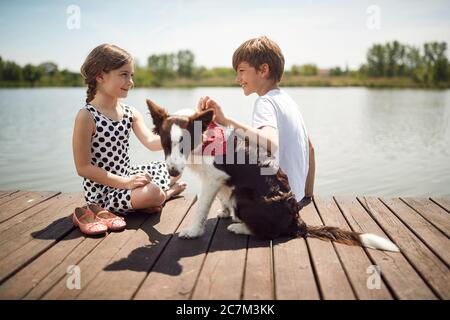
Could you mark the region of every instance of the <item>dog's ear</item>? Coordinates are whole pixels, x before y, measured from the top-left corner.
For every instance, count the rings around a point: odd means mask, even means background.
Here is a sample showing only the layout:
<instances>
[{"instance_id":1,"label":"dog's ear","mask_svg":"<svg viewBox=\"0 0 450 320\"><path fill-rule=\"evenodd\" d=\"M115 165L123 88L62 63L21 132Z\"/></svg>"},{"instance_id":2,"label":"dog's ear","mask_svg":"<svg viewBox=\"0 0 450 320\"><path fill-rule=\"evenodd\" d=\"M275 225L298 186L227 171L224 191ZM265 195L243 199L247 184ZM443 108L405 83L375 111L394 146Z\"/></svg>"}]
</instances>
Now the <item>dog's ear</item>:
<instances>
[{"instance_id":1,"label":"dog's ear","mask_svg":"<svg viewBox=\"0 0 450 320\"><path fill-rule=\"evenodd\" d=\"M153 120L154 127L153 131L154 133L159 135L164 120L169 116L166 110L163 108L159 106L152 101L148 99L147 98L146 102L152 118Z\"/></svg>"},{"instance_id":2,"label":"dog's ear","mask_svg":"<svg viewBox=\"0 0 450 320\"><path fill-rule=\"evenodd\" d=\"M214 117L214 110L210 109L205 111L196 113L190 117L189 116L189 121L190 123L194 123L196 121L201 121L202 123L202 132L206 130L209 125L212 121Z\"/></svg>"}]
</instances>

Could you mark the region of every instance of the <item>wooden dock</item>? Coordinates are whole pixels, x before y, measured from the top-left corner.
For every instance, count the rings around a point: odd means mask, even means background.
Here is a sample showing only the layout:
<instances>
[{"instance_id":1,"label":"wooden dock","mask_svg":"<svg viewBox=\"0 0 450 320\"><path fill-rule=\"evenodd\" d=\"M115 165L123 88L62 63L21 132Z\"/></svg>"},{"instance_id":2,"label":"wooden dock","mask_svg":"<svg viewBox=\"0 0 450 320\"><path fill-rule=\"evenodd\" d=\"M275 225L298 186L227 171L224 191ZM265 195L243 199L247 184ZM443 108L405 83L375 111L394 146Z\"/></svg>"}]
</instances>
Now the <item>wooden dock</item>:
<instances>
[{"instance_id":1,"label":"wooden dock","mask_svg":"<svg viewBox=\"0 0 450 320\"><path fill-rule=\"evenodd\" d=\"M188 195L168 202L161 213L152 215L138 213L127 216L127 230L98 237L85 237L71 222L70 215L74 208L84 204L82 193L32 192L24 191L0 192L0 299L254 299L450 299L450 293L450 198L432 198L318 197L300 212L303 218L310 225L326 224L360 232L369 232L389 238L399 246L401 253L393 253L348 246L315 239L278 239L274 241L264 241L246 236L232 234L225 229L230 220L216 218L217 202L211 208L205 235L196 240L180 240L176 233L188 224L196 208L196 196Z\"/></svg>"}]
</instances>

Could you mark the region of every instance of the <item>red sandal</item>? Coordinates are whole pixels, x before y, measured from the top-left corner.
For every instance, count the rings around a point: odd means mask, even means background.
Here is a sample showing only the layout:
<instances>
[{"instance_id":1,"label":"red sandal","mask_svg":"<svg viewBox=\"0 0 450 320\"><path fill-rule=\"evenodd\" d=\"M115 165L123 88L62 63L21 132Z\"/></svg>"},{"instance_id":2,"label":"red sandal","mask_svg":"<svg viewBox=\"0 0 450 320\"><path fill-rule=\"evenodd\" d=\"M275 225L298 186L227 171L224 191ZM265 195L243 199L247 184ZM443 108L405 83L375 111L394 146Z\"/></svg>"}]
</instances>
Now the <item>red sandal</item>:
<instances>
[{"instance_id":1,"label":"red sandal","mask_svg":"<svg viewBox=\"0 0 450 320\"><path fill-rule=\"evenodd\" d=\"M90 204L87 206L90 211L94 213L97 219L106 225L109 230L114 231L119 231L125 229L126 225L126 223L123 218L116 215L108 211L100 206L96 204Z\"/></svg>"},{"instance_id":2,"label":"red sandal","mask_svg":"<svg viewBox=\"0 0 450 320\"><path fill-rule=\"evenodd\" d=\"M96 217L91 211L84 207L77 207L72 215L72 220L74 225L79 227L81 232L88 235L96 235L106 233L108 229L107 226L98 219Z\"/></svg>"}]
</instances>

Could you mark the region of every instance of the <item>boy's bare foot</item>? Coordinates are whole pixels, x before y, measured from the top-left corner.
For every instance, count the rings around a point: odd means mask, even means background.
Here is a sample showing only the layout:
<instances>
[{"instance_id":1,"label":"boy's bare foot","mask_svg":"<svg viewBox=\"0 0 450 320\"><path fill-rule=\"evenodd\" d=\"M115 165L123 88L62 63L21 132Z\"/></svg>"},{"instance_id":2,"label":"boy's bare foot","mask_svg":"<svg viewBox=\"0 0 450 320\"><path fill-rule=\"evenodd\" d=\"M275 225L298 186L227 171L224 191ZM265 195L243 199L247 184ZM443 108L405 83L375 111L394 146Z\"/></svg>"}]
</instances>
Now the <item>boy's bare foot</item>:
<instances>
[{"instance_id":1,"label":"boy's bare foot","mask_svg":"<svg viewBox=\"0 0 450 320\"><path fill-rule=\"evenodd\" d=\"M176 182L171 186L169 190L166 191L166 195L167 195L166 201L179 194L183 192L187 187L187 183L185 182Z\"/></svg>"}]
</instances>

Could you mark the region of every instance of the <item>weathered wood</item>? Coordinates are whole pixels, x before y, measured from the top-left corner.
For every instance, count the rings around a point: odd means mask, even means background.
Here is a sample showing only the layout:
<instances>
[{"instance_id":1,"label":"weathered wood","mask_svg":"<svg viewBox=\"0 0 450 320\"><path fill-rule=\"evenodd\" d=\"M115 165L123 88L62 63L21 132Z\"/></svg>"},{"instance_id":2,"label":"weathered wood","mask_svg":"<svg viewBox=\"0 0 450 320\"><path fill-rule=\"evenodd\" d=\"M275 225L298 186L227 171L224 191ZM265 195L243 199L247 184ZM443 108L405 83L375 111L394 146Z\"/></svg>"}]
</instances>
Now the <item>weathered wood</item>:
<instances>
[{"instance_id":1,"label":"weathered wood","mask_svg":"<svg viewBox=\"0 0 450 320\"><path fill-rule=\"evenodd\" d=\"M429 199L434 202L443 208L448 212L450 213L450 197L445 198L439 197L440 198L434 197Z\"/></svg>"},{"instance_id":2,"label":"weathered wood","mask_svg":"<svg viewBox=\"0 0 450 320\"><path fill-rule=\"evenodd\" d=\"M18 190L14 191L0 191L0 203L1 205L2 201L1 199L16 192L18 192Z\"/></svg>"},{"instance_id":3,"label":"weathered wood","mask_svg":"<svg viewBox=\"0 0 450 320\"><path fill-rule=\"evenodd\" d=\"M267 300L274 299L273 269L272 254L272 248L271 241L265 240L260 240L250 236L248 243L247 255L243 291L243 300Z\"/></svg>"},{"instance_id":4,"label":"weathered wood","mask_svg":"<svg viewBox=\"0 0 450 320\"><path fill-rule=\"evenodd\" d=\"M319 290L315 278L307 246L305 239L301 238L287 239L289 238L281 238L273 241L274 270L275 286L275 298L281 300L315 300L320 299Z\"/></svg>"},{"instance_id":5,"label":"weathered wood","mask_svg":"<svg viewBox=\"0 0 450 320\"><path fill-rule=\"evenodd\" d=\"M367 283L370 275L367 272L373 264L368 257L362 247L350 246L338 243L334 243L335 248L339 256L341 262L356 294L359 299L375 299L380 300L393 299L387 288L383 280L381 278L379 285L376 289L369 287ZM347 231L351 231L345 219L332 198L315 197L314 201L321 217L327 226L335 226Z\"/></svg>"},{"instance_id":6,"label":"weathered wood","mask_svg":"<svg viewBox=\"0 0 450 320\"><path fill-rule=\"evenodd\" d=\"M209 246L218 222L217 215L217 211L221 206L216 200L210 209L204 235L196 239L187 240L178 238L179 232L190 225L190 222L197 209L197 202L189 211L166 248L139 289L134 298L140 300L144 299L155 300L186 300L190 297L207 252Z\"/></svg>"},{"instance_id":7,"label":"weathered wood","mask_svg":"<svg viewBox=\"0 0 450 320\"><path fill-rule=\"evenodd\" d=\"M46 200L59 194L58 192L27 192L21 196L14 199L14 201L10 201L0 205L0 223L11 218L12 217Z\"/></svg>"},{"instance_id":8,"label":"weathered wood","mask_svg":"<svg viewBox=\"0 0 450 320\"><path fill-rule=\"evenodd\" d=\"M131 299L162 252L186 214L191 207L195 199L192 196L187 198L181 198L168 202L164 208L162 214L151 215L132 236L124 246L117 252L103 269L96 274L95 279L84 287L77 299Z\"/></svg>"},{"instance_id":9,"label":"weathered wood","mask_svg":"<svg viewBox=\"0 0 450 320\"><path fill-rule=\"evenodd\" d=\"M391 237L411 263L433 289L436 294L441 298L450 299L450 274L448 269L444 263L431 252L405 225L380 201L373 197L358 197L362 204L371 215L381 226L390 237Z\"/></svg>"},{"instance_id":10,"label":"weathered wood","mask_svg":"<svg viewBox=\"0 0 450 320\"><path fill-rule=\"evenodd\" d=\"M58 264L42 279L36 283L30 291L25 295L23 299L31 300L40 299L56 284L64 278L67 280L68 275L68 268L72 266L76 266L94 249L103 241L107 238L107 236L99 237L85 237L85 235L81 235L82 240L80 244L75 247L71 252L67 252L67 255L62 262ZM59 242L63 243L70 240L71 234ZM53 252L49 252L50 256L47 259L54 259L53 255L58 254ZM79 228L73 231L75 237L80 233ZM39 268L39 264L38 264L32 268ZM58 251L62 250L59 246ZM44 259L48 257L42 256ZM42 262L43 266L46 262Z\"/></svg>"},{"instance_id":11,"label":"weathered wood","mask_svg":"<svg viewBox=\"0 0 450 320\"><path fill-rule=\"evenodd\" d=\"M31 216L27 219L20 221L22 214L16 216L11 219L4 222L4 224L11 223L14 221L19 220L18 222L6 230L0 233L0 260L4 259L12 253L16 254L27 254L23 251L23 247L30 241L35 241L30 246L36 249L32 246L38 243L44 244L42 240L55 240L55 237L60 236L74 228L69 217L75 207L82 205L84 201L83 197L79 194L66 194L54 197L23 212L24 215ZM55 234L56 228L58 232ZM67 226L69 230L64 227ZM20 248L20 251L16 251Z\"/></svg>"},{"instance_id":12,"label":"weathered wood","mask_svg":"<svg viewBox=\"0 0 450 320\"><path fill-rule=\"evenodd\" d=\"M220 219L208 253L206 257L191 298L196 300L199 299L216 299L231 300L241 299L241 291L243 282L248 236L233 234L225 228L232 222L228 220Z\"/></svg>"},{"instance_id":13,"label":"weathered wood","mask_svg":"<svg viewBox=\"0 0 450 320\"><path fill-rule=\"evenodd\" d=\"M0 299L21 299L28 293L39 285L43 279L53 272L59 265L64 264L64 274L68 266L78 263L72 260L70 264L64 263L74 250L78 249L84 241L89 242L99 242L105 238L85 238L83 234L77 229L75 229L65 238L60 241L15 275L0 286Z\"/></svg>"},{"instance_id":14,"label":"weathered wood","mask_svg":"<svg viewBox=\"0 0 450 320\"><path fill-rule=\"evenodd\" d=\"M307 238L306 240L308 245L322 298L335 300L346 299L355 299L355 296L346 274L341 264L338 256L331 241L326 241L313 238ZM306 224L313 226L321 226L323 224L314 206L311 204L301 209L301 216Z\"/></svg>"},{"instance_id":15,"label":"weathered wood","mask_svg":"<svg viewBox=\"0 0 450 320\"><path fill-rule=\"evenodd\" d=\"M405 225L413 231L415 235L421 239L424 244L445 262L448 268L450 261L450 240L440 231L415 211L399 199L386 199L382 198L381 201L393 211L399 219L403 221Z\"/></svg>"},{"instance_id":16,"label":"weathered wood","mask_svg":"<svg viewBox=\"0 0 450 320\"><path fill-rule=\"evenodd\" d=\"M427 199L423 198L413 198L403 197L402 200L410 206L431 223L436 227L442 231L448 237L450 237L450 215L443 209L431 201Z\"/></svg>"},{"instance_id":17,"label":"weathered wood","mask_svg":"<svg viewBox=\"0 0 450 320\"><path fill-rule=\"evenodd\" d=\"M67 288L66 283L68 276L67 274L56 282L41 298L45 300L66 299L75 299L81 292L96 276L108 263L112 258L127 242L132 236L149 217L149 214L139 213L135 213L126 217L127 227L126 229L120 232L111 233L97 246L76 265L80 268L80 285L81 289L77 289L71 290Z\"/></svg>"},{"instance_id":18,"label":"weathered wood","mask_svg":"<svg viewBox=\"0 0 450 320\"><path fill-rule=\"evenodd\" d=\"M396 299L436 299L436 297L427 285L401 253L396 253L370 249L365 249L367 253L376 266L380 268L382 278L390 288ZM364 233L371 233L382 237L389 238L355 198L345 197L334 197L340 209L353 231Z\"/></svg>"},{"instance_id":19,"label":"weathered wood","mask_svg":"<svg viewBox=\"0 0 450 320\"><path fill-rule=\"evenodd\" d=\"M29 191L16 191L14 192L10 192L6 193L3 197L0 198L0 205L2 205L15 199L25 195L29 193Z\"/></svg>"},{"instance_id":20,"label":"weathered wood","mask_svg":"<svg viewBox=\"0 0 450 320\"><path fill-rule=\"evenodd\" d=\"M72 224L70 215L75 207L85 203L82 193L68 194L22 191L0 191L0 230L0 299L218 299L398 299L448 299L450 295L449 266L450 257L448 233L450 229L448 206L450 202L448 198L400 198L391 199L335 197L331 198L316 197L315 201L301 211L302 218L310 225L325 224L359 232L368 232L392 239L401 249L401 253L386 252L314 239L284 238L268 241L231 233L225 228L232 222L228 219L216 219L217 201L211 207L205 235L192 241L179 239L176 233L188 225L195 211L187 197L168 202L161 215L131 214L127 217L127 230L100 237L85 237ZM68 267L76 265L81 269L81 290L69 290L66 283L69 279ZM374 274L367 269L375 266L381 270L380 289L369 289L369 278Z\"/></svg>"}]
</instances>

